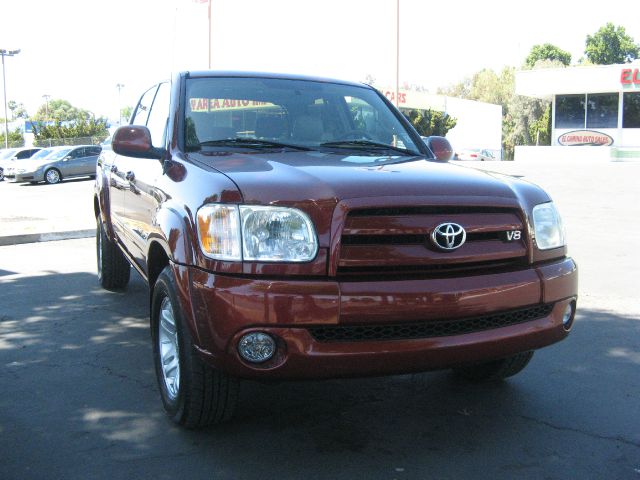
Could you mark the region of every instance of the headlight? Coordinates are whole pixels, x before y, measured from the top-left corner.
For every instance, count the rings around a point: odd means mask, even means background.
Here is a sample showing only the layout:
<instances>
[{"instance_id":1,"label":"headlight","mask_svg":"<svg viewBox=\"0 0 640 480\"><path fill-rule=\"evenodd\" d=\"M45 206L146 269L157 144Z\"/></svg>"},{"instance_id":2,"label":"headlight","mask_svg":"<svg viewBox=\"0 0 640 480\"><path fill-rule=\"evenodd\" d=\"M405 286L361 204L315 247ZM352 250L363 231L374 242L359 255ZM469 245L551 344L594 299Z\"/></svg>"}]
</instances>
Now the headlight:
<instances>
[{"instance_id":1,"label":"headlight","mask_svg":"<svg viewBox=\"0 0 640 480\"><path fill-rule=\"evenodd\" d=\"M309 262L317 255L318 246L315 231L311 221L306 214L296 209L283 207L219 205L204 205L198 212L198 234L203 252L209 257L222 260L272 262Z\"/></svg>"},{"instance_id":2,"label":"headlight","mask_svg":"<svg viewBox=\"0 0 640 480\"><path fill-rule=\"evenodd\" d=\"M535 206L532 211L536 243L539 249L544 250L561 247L565 245L565 236L561 218L553 203L549 202Z\"/></svg>"},{"instance_id":3,"label":"headlight","mask_svg":"<svg viewBox=\"0 0 640 480\"><path fill-rule=\"evenodd\" d=\"M310 220L304 213L298 210L282 207L240 206L242 221L243 255L244 260L259 261L304 262L312 260L316 255L318 246L314 229Z\"/></svg>"}]
</instances>

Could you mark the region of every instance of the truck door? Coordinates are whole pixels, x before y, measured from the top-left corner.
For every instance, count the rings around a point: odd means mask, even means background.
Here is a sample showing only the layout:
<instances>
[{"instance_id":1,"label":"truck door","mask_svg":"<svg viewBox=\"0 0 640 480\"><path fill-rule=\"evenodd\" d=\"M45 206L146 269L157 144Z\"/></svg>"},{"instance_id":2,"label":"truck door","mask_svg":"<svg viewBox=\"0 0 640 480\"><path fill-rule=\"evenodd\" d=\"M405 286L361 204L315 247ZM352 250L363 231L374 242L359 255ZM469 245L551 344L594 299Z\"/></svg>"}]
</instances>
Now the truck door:
<instances>
[{"instance_id":1,"label":"truck door","mask_svg":"<svg viewBox=\"0 0 640 480\"><path fill-rule=\"evenodd\" d=\"M148 247L148 240L155 228L155 217L159 205L165 197L158 187L159 180L163 173L161 161L156 158L127 158L124 176L125 183L124 194L124 222L127 233L127 248L132 256L141 268L146 271L146 258ZM166 148L166 128L169 114L170 92L170 84L162 83L158 87L146 113L145 124L150 130L154 147L161 148ZM136 115L135 124L142 124Z\"/></svg>"}]
</instances>

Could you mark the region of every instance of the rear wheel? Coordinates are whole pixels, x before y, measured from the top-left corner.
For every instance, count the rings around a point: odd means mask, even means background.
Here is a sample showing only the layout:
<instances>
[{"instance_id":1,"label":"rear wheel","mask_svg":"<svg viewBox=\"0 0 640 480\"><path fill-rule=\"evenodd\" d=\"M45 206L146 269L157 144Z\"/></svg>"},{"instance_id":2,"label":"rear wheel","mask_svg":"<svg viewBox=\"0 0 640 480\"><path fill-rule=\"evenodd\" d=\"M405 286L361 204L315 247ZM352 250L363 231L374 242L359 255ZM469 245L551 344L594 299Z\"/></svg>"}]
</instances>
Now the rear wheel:
<instances>
[{"instance_id":1,"label":"rear wheel","mask_svg":"<svg viewBox=\"0 0 640 480\"><path fill-rule=\"evenodd\" d=\"M454 369L454 373L460 377L470 381L480 382L485 381L495 381L507 378L517 374L525 368L533 356L533 351L519 353L510 357L494 361L467 366L461 367Z\"/></svg>"},{"instance_id":2,"label":"rear wheel","mask_svg":"<svg viewBox=\"0 0 640 480\"><path fill-rule=\"evenodd\" d=\"M151 328L153 344L153 354L157 380L165 410L173 421L188 428L199 428L228 421L234 413L238 397L239 383L237 379L210 367L203 362L195 348L188 328L185 324L177 295L177 287L171 267L167 265L159 276L153 290L151 310Z\"/></svg>"},{"instance_id":3,"label":"rear wheel","mask_svg":"<svg viewBox=\"0 0 640 480\"><path fill-rule=\"evenodd\" d=\"M62 179L61 172L54 168L49 168L45 173L44 177L47 184L55 184L59 183Z\"/></svg>"},{"instance_id":4,"label":"rear wheel","mask_svg":"<svg viewBox=\"0 0 640 480\"><path fill-rule=\"evenodd\" d=\"M102 223L98 218L96 233L96 245L97 263L98 279L102 287L109 290L121 289L125 288L129 281L131 267L127 260L116 244L108 239Z\"/></svg>"}]
</instances>

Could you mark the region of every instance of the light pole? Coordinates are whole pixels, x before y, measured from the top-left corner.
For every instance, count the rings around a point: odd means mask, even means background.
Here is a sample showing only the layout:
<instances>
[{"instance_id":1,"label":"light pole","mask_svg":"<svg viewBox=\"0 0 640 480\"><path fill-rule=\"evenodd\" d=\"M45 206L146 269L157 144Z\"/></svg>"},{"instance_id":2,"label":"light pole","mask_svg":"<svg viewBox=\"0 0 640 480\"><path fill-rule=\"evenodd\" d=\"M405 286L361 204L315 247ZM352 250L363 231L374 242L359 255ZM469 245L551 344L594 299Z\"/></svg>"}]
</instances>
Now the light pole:
<instances>
[{"instance_id":1,"label":"light pole","mask_svg":"<svg viewBox=\"0 0 640 480\"><path fill-rule=\"evenodd\" d=\"M8 131L7 108L6 82L5 71L5 56L13 56L19 54L21 49L13 50L0 49L0 54L2 57L3 86L4 98L4 108L5 140L5 148L8 148Z\"/></svg>"},{"instance_id":2,"label":"light pole","mask_svg":"<svg viewBox=\"0 0 640 480\"><path fill-rule=\"evenodd\" d=\"M48 108L48 104L51 97L50 95L46 94L42 95L42 97L45 101L45 121L47 121L49 117Z\"/></svg>"},{"instance_id":3,"label":"light pole","mask_svg":"<svg viewBox=\"0 0 640 480\"><path fill-rule=\"evenodd\" d=\"M118 105L119 115L118 126L122 126L122 118L121 97L121 89L125 87L125 85L120 83L119 83L115 86L118 90Z\"/></svg>"}]
</instances>

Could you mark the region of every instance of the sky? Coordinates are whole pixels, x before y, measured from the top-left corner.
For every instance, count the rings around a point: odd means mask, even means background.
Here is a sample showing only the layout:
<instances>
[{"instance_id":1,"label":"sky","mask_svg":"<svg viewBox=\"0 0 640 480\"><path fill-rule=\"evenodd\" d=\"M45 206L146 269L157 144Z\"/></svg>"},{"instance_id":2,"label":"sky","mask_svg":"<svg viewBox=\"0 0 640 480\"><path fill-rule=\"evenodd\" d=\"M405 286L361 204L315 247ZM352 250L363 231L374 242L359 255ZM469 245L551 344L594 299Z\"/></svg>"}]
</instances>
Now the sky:
<instances>
[{"instance_id":1,"label":"sky","mask_svg":"<svg viewBox=\"0 0 640 480\"><path fill-rule=\"evenodd\" d=\"M194 0L31 0L5 3L0 39L0 49L21 49L21 54L5 59L7 99L23 103L30 115L35 113L47 94L53 99L66 99L73 105L110 118L117 118L119 106L133 106L145 89L176 71L207 69L209 61L207 3ZM622 26L640 44L640 22L627 1L612 0L602 3L567 0L536 0L532 2L459 0L455 2L420 0L400 0L399 82L423 86L432 92L460 81L485 67L499 71L505 66L520 66L534 44L551 43L571 53L574 62L584 55L585 38L609 22ZM396 51L396 0L212 0L212 69L298 73L360 81L372 76L379 87L395 85ZM117 83L124 85L118 93Z\"/></svg>"}]
</instances>

